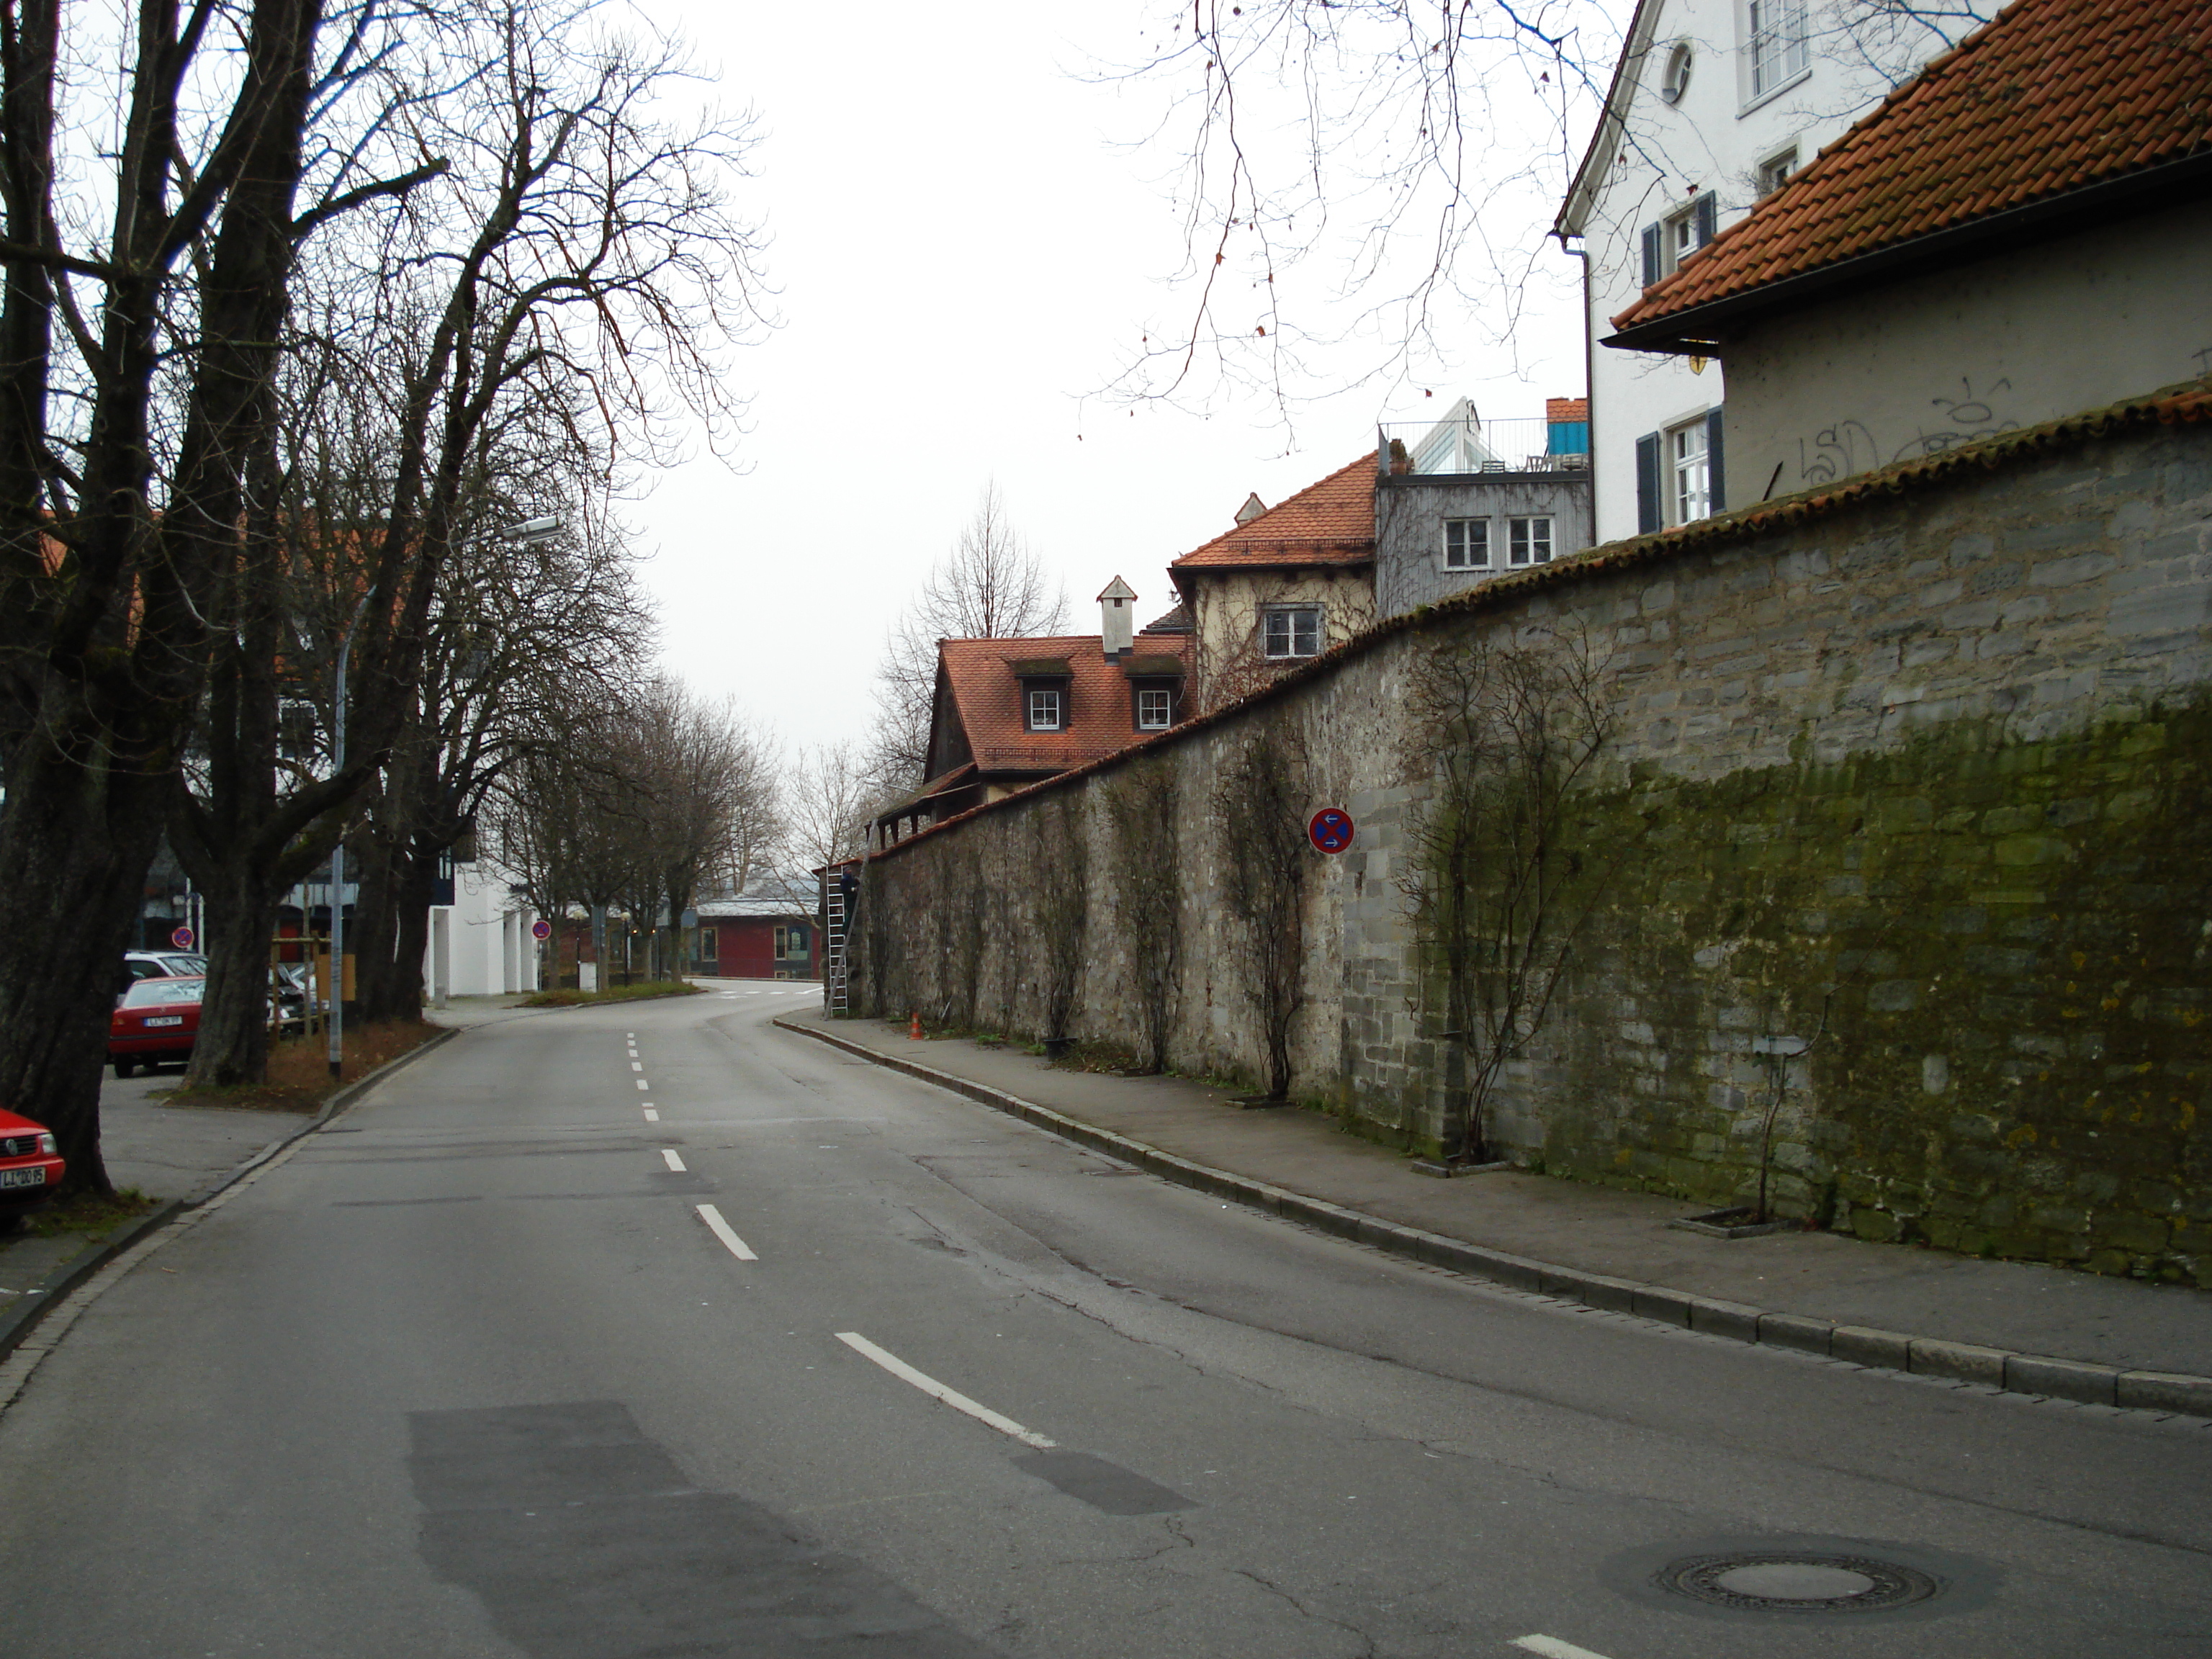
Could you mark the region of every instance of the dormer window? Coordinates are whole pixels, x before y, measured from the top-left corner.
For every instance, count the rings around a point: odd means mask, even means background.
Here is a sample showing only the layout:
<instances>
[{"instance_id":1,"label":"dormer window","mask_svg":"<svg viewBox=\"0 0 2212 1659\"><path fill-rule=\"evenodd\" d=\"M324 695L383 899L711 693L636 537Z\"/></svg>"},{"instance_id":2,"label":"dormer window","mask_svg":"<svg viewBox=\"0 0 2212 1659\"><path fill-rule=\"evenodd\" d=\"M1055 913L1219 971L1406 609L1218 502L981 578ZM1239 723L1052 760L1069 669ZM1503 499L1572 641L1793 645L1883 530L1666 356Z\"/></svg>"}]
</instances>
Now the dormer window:
<instances>
[{"instance_id":1,"label":"dormer window","mask_svg":"<svg viewBox=\"0 0 2212 1659\"><path fill-rule=\"evenodd\" d=\"M1139 731L1160 731L1168 729L1172 724L1172 690L1164 685L1156 687L1139 687L1135 694L1135 726Z\"/></svg>"},{"instance_id":2,"label":"dormer window","mask_svg":"<svg viewBox=\"0 0 2212 1659\"><path fill-rule=\"evenodd\" d=\"M1056 732L1063 729L1065 718L1065 696L1061 688L1033 686L1027 690L1027 729L1040 732Z\"/></svg>"}]
</instances>

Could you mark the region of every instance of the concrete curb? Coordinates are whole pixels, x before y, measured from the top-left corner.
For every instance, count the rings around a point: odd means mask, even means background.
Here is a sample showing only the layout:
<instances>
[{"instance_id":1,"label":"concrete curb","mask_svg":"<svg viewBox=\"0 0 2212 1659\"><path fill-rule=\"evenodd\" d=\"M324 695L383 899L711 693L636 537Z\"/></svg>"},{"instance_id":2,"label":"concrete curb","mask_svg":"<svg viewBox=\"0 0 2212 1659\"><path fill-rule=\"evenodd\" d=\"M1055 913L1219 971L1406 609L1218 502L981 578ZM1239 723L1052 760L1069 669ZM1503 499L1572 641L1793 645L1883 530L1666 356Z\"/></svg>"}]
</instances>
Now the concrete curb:
<instances>
[{"instance_id":1,"label":"concrete curb","mask_svg":"<svg viewBox=\"0 0 2212 1659\"><path fill-rule=\"evenodd\" d=\"M445 1028L424 1042L337 1091L314 1116L299 1128L265 1146L212 1184L185 1198L166 1201L100 1243L90 1244L22 1296L21 1304L0 1318L0 1360L10 1354L67 1295L107 1263L185 1213L202 1206L307 1135L323 1128L383 1079L461 1034L461 1028Z\"/></svg>"},{"instance_id":2,"label":"concrete curb","mask_svg":"<svg viewBox=\"0 0 2212 1659\"><path fill-rule=\"evenodd\" d=\"M2121 1368L1997 1349L1783 1313L1537 1261L1395 1223L1191 1161L1003 1091L877 1050L829 1030L776 1017L774 1024L938 1086L1199 1191L1296 1220L1425 1263L1598 1309L1629 1313L1729 1340L1796 1350L1869 1367L1931 1376L2076 1402L2212 1419L2212 1377Z\"/></svg>"}]
</instances>

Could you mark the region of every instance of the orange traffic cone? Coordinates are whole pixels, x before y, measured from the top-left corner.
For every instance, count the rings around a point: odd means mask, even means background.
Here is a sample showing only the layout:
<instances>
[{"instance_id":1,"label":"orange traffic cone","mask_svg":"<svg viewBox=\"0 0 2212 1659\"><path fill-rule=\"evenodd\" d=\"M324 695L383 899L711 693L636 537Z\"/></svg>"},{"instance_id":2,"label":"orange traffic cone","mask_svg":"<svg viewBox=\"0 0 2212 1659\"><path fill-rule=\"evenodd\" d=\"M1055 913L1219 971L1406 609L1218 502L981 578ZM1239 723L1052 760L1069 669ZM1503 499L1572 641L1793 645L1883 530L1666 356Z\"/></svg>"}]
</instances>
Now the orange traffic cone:
<instances>
[{"instance_id":1,"label":"orange traffic cone","mask_svg":"<svg viewBox=\"0 0 2212 1659\"><path fill-rule=\"evenodd\" d=\"M923 1040L924 1035L918 1009L911 1012L909 1038L915 1040Z\"/></svg>"}]
</instances>

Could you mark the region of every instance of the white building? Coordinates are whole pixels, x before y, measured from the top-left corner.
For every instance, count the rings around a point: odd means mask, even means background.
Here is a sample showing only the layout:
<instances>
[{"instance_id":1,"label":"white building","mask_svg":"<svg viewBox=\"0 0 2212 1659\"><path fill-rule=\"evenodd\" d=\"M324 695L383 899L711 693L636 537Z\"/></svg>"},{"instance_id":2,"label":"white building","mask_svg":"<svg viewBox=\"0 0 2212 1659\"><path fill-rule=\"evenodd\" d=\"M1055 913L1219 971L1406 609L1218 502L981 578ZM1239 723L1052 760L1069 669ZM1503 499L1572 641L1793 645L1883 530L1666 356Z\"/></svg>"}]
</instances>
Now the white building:
<instances>
[{"instance_id":1,"label":"white building","mask_svg":"<svg viewBox=\"0 0 2212 1659\"><path fill-rule=\"evenodd\" d=\"M432 905L422 970L428 1001L441 1006L448 997L534 991L539 988L540 946L531 931L538 915L526 900L510 885L516 878L489 858L452 866L452 902Z\"/></svg>"},{"instance_id":2,"label":"white building","mask_svg":"<svg viewBox=\"0 0 2212 1659\"><path fill-rule=\"evenodd\" d=\"M1611 319L1774 190L1908 78L1997 9L1988 0L1909 9L1870 0L1639 0L1597 130L1553 230L1564 246L1584 258L1586 324L1592 343L1614 333ZM1758 495L1731 485L1722 434L1723 372L1717 361L1593 348L1589 364L1595 539L1601 543L1695 520Z\"/></svg>"}]
</instances>

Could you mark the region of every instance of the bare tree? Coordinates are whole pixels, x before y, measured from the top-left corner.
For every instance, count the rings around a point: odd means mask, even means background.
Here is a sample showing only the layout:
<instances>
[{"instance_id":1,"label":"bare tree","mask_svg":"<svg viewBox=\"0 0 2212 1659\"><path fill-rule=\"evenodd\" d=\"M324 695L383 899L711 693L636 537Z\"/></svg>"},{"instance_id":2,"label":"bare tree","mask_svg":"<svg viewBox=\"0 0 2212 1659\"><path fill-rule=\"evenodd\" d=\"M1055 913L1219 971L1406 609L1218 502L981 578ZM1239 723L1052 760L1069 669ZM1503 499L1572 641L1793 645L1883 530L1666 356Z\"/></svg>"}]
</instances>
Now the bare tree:
<instances>
[{"instance_id":1,"label":"bare tree","mask_svg":"<svg viewBox=\"0 0 2212 1659\"><path fill-rule=\"evenodd\" d=\"M872 816L882 799L869 770L852 743L842 742L803 750L787 782L782 799L786 836L782 849L787 876L795 882L802 872L846 861L864 851ZM813 903L810 886L806 903Z\"/></svg>"},{"instance_id":2,"label":"bare tree","mask_svg":"<svg viewBox=\"0 0 2212 1659\"><path fill-rule=\"evenodd\" d=\"M878 673L878 716L872 735L868 764L885 792L905 793L921 781L934 697L939 640L1023 637L1053 634L1067 627L1067 597L1009 520L995 483L986 485L973 518L946 555L933 567L908 611L890 629Z\"/></svg>"},{"instance_id":3,"label":"bare tree","mask_svg":"<svg viewBox=\"0 0 2212 1659\"><path fill-rule=\"evenodd\" d=\"M311 267L317 301L297 346L353 411L354 462L371 467L343 520L311 503L314 520L336 530L318 633L327 653L357 628L347 687L349 764L343 777L306 780L276 799L272 686L257 682L208 737L228 757L208 769L206 814L179 809L179 852L222 898L196 1078L258 1077L267 927L280 893L324 854L348 821L368 767L384 770L365 849L363 997L373 1018L416 1012L431 862L458 831L481 781L464 714L471 673L435 659L457 555L483 544L503 509L531 505L528 477L566 471L588 501L616 448L652 450L658 402L672 388L710 417L728 406L715 355L748 313L751 241L722 208L720 178L743 160L744 128L721 120L672 128L655 107L666 82L685 72L672 49L611 36L566 0L501 0L439 19L411 52L380 58L375 73L398 145L450 158L413 191L404 211L362 218ZM264 561L246 609L270 617L285 599L276 560Z\"/></svg>"},{"instance_id":4,"label":"bare tree","mask_svg":"<svg viewBox=\"0 0 2212 1659\"><path fill-rule=\"evenodd\" d=\"M224 585L242 559L266 556L247 486L275 419L271 390L300 244L368 201L401 195L439 170L422 155L389 177L362 162L352 88L398 34L379 8L275 0L226 7L143 0L121 18L38 0L0 0L0 195L6 287L0 306L0 1097L50 1123L69 1162L70 1185L105 1190L97 1098L113 981L215 649ZM78 64L117 60L123 96L103 111L112 82L76 74ZM58 157L56 135L97 127L102 141Z\"/></svg>"}]
</instances>

